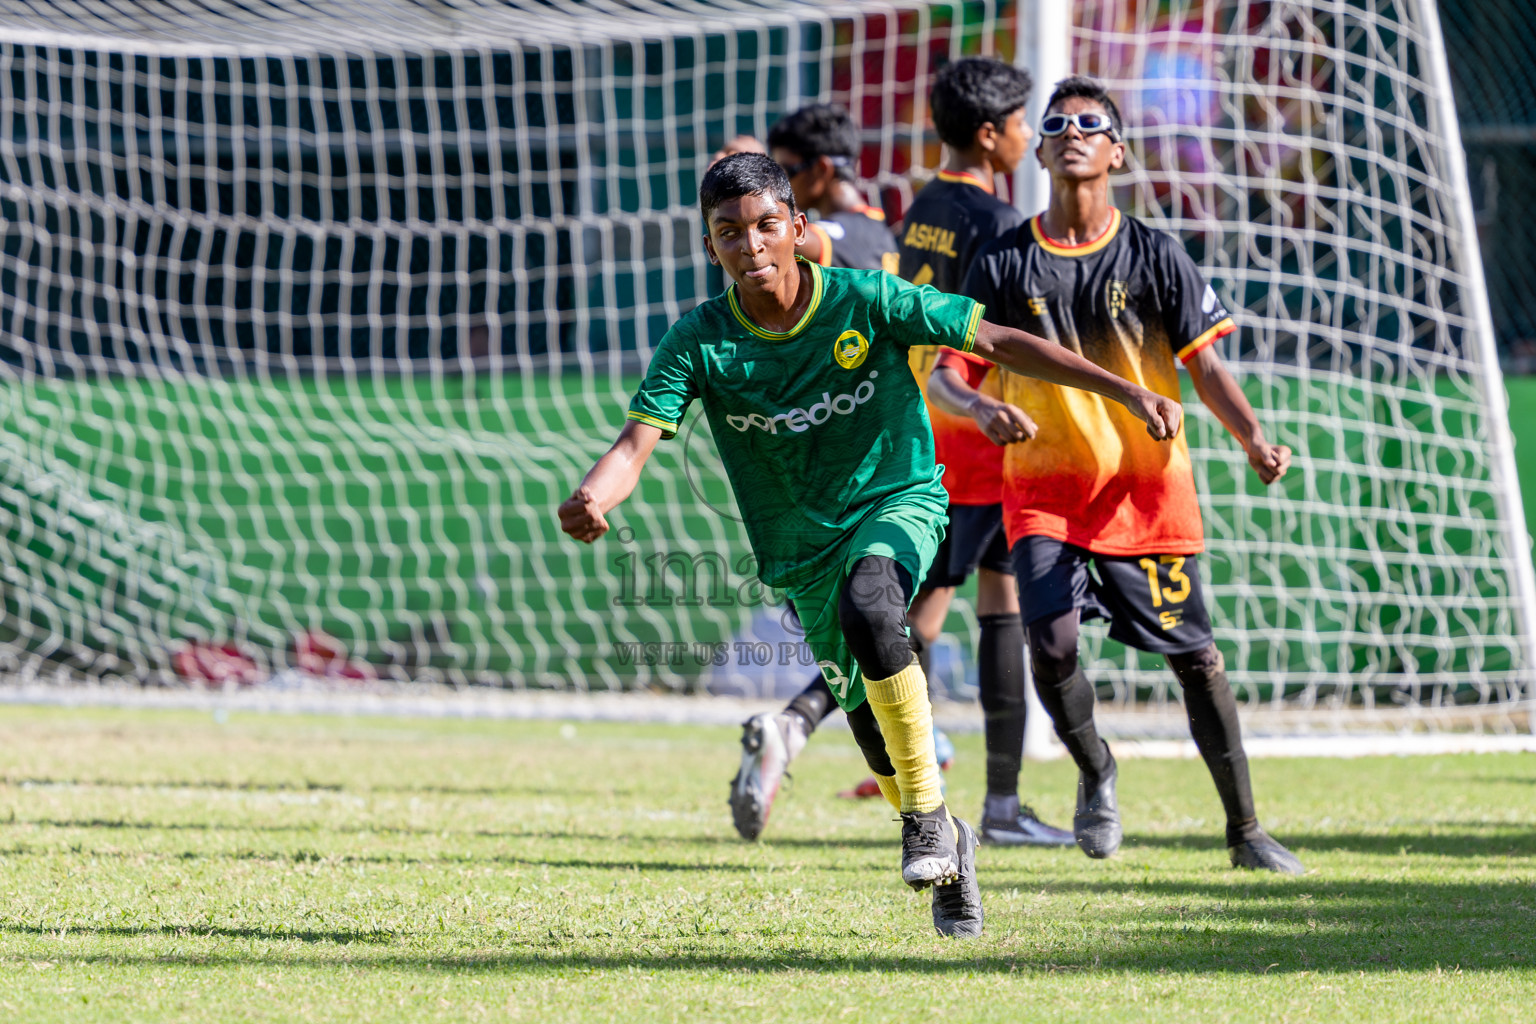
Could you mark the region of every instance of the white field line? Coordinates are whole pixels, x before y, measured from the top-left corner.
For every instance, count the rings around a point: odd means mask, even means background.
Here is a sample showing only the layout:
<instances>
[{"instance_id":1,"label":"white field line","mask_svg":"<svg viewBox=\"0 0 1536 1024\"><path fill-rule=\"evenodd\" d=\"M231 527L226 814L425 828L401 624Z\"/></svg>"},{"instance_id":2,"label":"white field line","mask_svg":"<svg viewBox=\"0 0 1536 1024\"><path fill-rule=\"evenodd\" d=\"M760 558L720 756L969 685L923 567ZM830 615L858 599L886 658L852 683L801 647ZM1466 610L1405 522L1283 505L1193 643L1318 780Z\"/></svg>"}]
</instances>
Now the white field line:
<instances>
[{"instance_id":1,"label":"white field line","mask_svg":"<svg viewBox=\"0 0 1536 1024\"><path fill-rule=\"evenodd\" d=\"M0 686L0 704L80 708L195 711L223 717L231 713L513 720L549 720L734 726L757 712L779 709L783 701L699 696L457 689L433 684L391 684L387 687L305 687L288 690L256 689L222 691L30 684ZM1244 717L1245 747L1251 757L1348 757L1455 753L1536 752L1536 735L1508 730L1515 713L1498 715L1501 732L1451 731L1412 731L1414 720L1379 717L1360 722L1366 729L1350 730L1348 716L1319 712L1312 716L1294 713L1280 719L1258 712ZM1116 757L1171 759L1198 757L1179 707L1150 711L1099 710L1100 733L1114 741ZM979 732L982 718L976 705L943 702L935 708L938 726L952 732ZM1045 759L1065 757L1065 751L1052 735ZM846 729L843 717L834 714L823 727ZM1521 725L1529 710L1519 708Z\"/></svg>"}]
</instances>

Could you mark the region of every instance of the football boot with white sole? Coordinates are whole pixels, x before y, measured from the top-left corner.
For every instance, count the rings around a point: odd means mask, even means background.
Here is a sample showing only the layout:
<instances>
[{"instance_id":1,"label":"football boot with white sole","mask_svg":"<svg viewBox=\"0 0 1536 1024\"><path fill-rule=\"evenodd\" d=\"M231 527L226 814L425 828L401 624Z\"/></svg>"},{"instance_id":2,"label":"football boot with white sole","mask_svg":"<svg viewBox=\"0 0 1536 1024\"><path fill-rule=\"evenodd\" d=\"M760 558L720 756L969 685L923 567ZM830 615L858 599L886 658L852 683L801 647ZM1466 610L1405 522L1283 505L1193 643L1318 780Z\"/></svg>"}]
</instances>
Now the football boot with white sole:
<instances>
[{"instance_id":1,"label":"football boot with white sole","mask_svg":"<svg viewBox=\"0 0 1536 1024\"><path fill-rule=\"evenodd\" d=\"M934 812L904 812L899 815L902 821L902 878L914 890L920 891L936 884L946 884L956 879L960 872L960 854L957 848L957 830L945 806L941 804Z\"/></svg>"},{"instance_id":2,"label":"football boot with white sole","mask_svg":"<svg viewBox=\"0 0 1536 1024\"><path fill-rule=\"evenodd\" d=\"M743 723L741 763L737 774L732 781L729 800L735 827L744 840L755 841L761 836L792 756L804 742L800 717L789 712L758 714Z\"/></svg>"}]
</instances>

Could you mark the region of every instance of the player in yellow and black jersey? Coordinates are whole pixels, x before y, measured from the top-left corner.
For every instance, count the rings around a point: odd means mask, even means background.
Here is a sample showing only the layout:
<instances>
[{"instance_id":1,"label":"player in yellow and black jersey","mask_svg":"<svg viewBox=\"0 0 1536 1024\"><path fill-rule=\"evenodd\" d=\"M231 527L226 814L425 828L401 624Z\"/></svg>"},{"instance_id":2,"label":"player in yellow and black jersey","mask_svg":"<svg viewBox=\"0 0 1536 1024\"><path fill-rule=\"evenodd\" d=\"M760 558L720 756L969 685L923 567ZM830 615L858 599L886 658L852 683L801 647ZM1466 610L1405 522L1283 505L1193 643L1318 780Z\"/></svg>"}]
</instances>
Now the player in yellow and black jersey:
<instances>
[{"instance_id":1,"label":"player in yellow and black jersey","mask_svg":"<svg viewBox=\"0 0 1536 1024\"><path fill-rule=\"evenodd\" d=\"M982 419L952 414L929 403L928 409L949 502L947 535L908 615L919 648L934 642L941 631L954 593L973 574L977 576L978 679L987 749L987 782L980 833L983 842L1004 845L1069 845L1073 835L1044 823L1017 797L1026 711L1023 637L1012 567L1002 525L1002 474L1005 446L1022 438L1008 408ZM978 250L1024 223L1025 215L996 194L996 176L1012 174L1027 154L1032 133L1024 117L1033 82L1026 70L989 58L966 58L942 68L929 95L933 122L947 152L943 169L916 195L899 232L901 277L948 292L958 292ZM937 348L913 348L909 364L925 392ZM1000 377L996 369L982 369L977 387L996 396Z\"/></svg>"},{"instance_id":2,"label":"player in yellow and black jersey","mask_svg":"<svg viewBox=\"0 0 1536 1024\"><path fill-rule=\"evenodd\" d=\"M1300 875L1303 864L1259 825L1234 697L1203 598L1198 558L1206 546L1189 449L1182 435L1167 443L1152 440L1134 423L1096 399L1003 372L1001 401L979 394L967 377L977 367L964 354L944 352L928 383L930 401L960 412L1004 404L1024 414L1032 441L1009 446L1003 473L1004 519L1039 696L1080 772L1074 830L1079 846L1092 858L1113 855L1123 836L1116 794L1117 764L1095 728L1095 689L1078 658L1079 623L1096 617L1110 620L1109 638L1164 657L1181 685L1190 729L1226 812L1226 840L1233 865ZM1240 443L1260 480L1268 485L1286 475L1291 449L1268 440L1247 397L1222 364L1217 343L1237 325L1178 241L1110 205L1110 178L1126 159L1119 110L1100 82L1077 76L1057 83L1040 126L1039 160L1052 179L1049 208L1026 224L982 248L972 263L962 292L985 305L987 318L1045 337L1168 398L1182 394L1178 369L1183 365L1203 402Z\"/></svg>"},{"instance_id":3,"label":"player in yellow and black jersey","mask_svg":"<svg viewBox=\"0 0 1536 1024\"><path fill-rule=\"evenodd\" d=\"M995 173L1011 174L1025 156L1032 133L1024 122L1024 106L1032 84L1025 70L985 58L971 58L946 66L936 80L932 97L933 118L949 154L944 168L915 197L901 224L898 273L913 284L931 284L943 292L958 293L976 251L994 238L1025 223L1025 214L996 195ZM1020 103L1010 111L994 112L991 107L1005 107Z\"/></svg>"}]
</instances>

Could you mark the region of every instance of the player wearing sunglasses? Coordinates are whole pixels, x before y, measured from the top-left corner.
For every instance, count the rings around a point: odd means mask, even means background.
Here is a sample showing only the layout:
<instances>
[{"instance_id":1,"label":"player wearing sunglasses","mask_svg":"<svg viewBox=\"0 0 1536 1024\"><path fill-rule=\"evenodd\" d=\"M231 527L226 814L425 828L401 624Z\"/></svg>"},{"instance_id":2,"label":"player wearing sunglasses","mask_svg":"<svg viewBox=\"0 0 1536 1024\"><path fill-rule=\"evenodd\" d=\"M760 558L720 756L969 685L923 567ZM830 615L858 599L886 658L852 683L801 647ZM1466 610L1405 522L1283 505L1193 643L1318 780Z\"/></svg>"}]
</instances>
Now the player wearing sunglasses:
<instances>
[{"instance_id":1,"label":"player wearing sunglasses","mask_svg":"<svg viewBox=\"0 0 1536 1024\"><path fill-rule=\"evenodd\" d=\"M1042 119L1040 131L1042 138L1056 138L1064 134L1071 127L1077 128L1080 135L1084 137L1100 133L1107 134L1111 142L1116 143L1122 142L1113 118L1107 114L1090 110L1077 113L1049 113Z\"/></svg>"},{"instance_id":2,"label":"player wearing sunglasses","mask_svg":"<svg viewBox=\"0 0 1536 1024\"><path fill-rule=\"evenodd\" d=\"M976 389L991 364L967 354L944 352L929 380L928 398L941 408L978 415L1004 402L1025 414L1027 440L1009 444L1003 471L1004 518L1037 689L1080 773L1074 830L1077 843L1090 857L1108 857L1123 837L1116 799L1117 764L1095 728L1095 690L1077 661L1080 620L1106 617L1111 639L1164 656L1181 684L1192 734L1225 808L1228 853L1234 866L1301 874L1302 864L1258 823L1234 699L1203 600L1197 556L1205 547L1188 446L1182 434L1170 445L1150 444L1119 411L1098 398L1004 372L1001 399ZM1099 82L1078 76L1059 83L1042 118L1038 158L1052 179L1047 211L982 249L961 290L985 305L987 319L1054 340L1102 367L1173 399L1180 394L1177 365L1186 366L1201 398L1242 446L1259 478L1268 485L1286 474L1292 452L1267 440L1251 405L1221 363L1215 343L1237 327L1179 243L1109 204L1109 180L1125 159L1119 110Z\"/></svg>"}]
</instances>

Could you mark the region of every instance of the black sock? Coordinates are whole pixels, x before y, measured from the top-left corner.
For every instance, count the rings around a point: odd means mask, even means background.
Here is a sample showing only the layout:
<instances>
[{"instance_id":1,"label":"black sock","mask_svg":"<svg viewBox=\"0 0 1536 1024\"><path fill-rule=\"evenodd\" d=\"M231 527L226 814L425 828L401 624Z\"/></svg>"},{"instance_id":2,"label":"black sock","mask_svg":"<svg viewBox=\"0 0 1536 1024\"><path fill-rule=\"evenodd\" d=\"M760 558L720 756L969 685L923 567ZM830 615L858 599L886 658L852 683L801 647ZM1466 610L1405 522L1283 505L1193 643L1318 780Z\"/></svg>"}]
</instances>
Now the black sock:
<instances>
[{"instance_id":1,"label":"black sock","mask_svg":"<svg viewBox=\"0 0 1536 1024\"><path fill-rule=\"evenodd\" d=\"M887 751L879 725L867 700L847 714L848 723L870 770L875 774L887 778L893 777L896 773Z\"/></svg>"},{"instance_id":2,"label":"black sock","mask_svg":"<svg viewBox=\"0 0 1536 1024\"><path fill-rule=\"evenodd\" d=\"M1243 747L1235 700L1219 654L1213 646L1193 653L1169 656L1167 660L1181 683L1192 736L1211 774L1227 817L1226 831L1227 845L1232 846L1257 837L1259 830L1246 755Z\"/></svg>"},{"instance_id":3,"label":"black sock","mask_svg":"<svg viewBox=\"0 0 1536 1024\"><path fill-rule=\"evenodd\" d=\"M1026 710L1024 687L1023 626L1017 613L979 616L980 632L978 658L979 666L980 700L984 713L987 792L990 797L1016 795L1021 764Z\"/></svg>"},{"instance_id":4,"label":"black sock","mask_svg":"<svg viewBox=\"0 0 1536 1024\"><path fill-rule=\"evenodd\" d=\"M786 706L785 711L796 714L805 721L807 736L837 707L835 700L825 679L819 673L801 693L792 698Z\"/></svg>"},{"instance_id":5,"label":"black sock","mask_svg":"<svg viewBox=\"0 0 1536 1024\"><path fill-rule=\"evenodd\" d=\"M930 701L935 695L934 682L930 669L931 650L928 644L915 629L911 629L909 635L909 643L923 673L929 689Z\"/></svg>"},{"instance_id":6,"label":"black sock","mask_svg":"<svg viewBox=\"0 0 1536 1024\"><path fill-rule=\"evenodd\" d=\"M1097 734L1094 719L1095 692L1092 686L1077 665L1078 610L1072 609L1053 618L1036 620L1028 625L1027 631L1036 691L1050 716L1057 734L1092 788L1096 787L1113 762L1107 746Z\"/></svg>"},{"instance_id":7,"label":"black sock","mask_svg":"<svg viewBox=\"0 0 1536 1024\"><path fill-rule=\"evenodd\" d=\"M1057 734L1081 771L1086 775L1089 788L1095 788L1112 763L1108 746L1097 734L1094 716L1095 692L1085 675L1079 670L1054 685L1036 674L1036 689L1043 705L1051 716Z\"/></svg>"}]
</instances>

